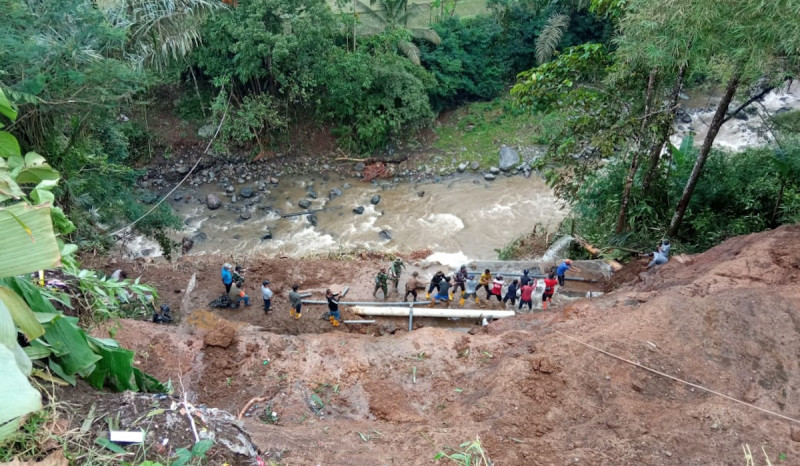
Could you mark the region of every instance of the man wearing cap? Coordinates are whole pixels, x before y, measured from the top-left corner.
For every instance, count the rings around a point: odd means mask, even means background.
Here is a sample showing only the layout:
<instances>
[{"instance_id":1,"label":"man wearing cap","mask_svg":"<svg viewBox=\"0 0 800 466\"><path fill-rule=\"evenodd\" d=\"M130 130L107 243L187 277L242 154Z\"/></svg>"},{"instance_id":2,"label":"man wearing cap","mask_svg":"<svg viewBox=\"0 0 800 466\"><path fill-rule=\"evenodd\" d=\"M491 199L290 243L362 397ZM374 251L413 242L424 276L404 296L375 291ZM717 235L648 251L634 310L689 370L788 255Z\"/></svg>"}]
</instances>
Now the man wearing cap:
<instances>
[{"instance_id":1,"label":"man wearing cap","mask_svg":"<svg viewBox=\"0 0 800 466\"><path fill-rule=\"evenodd\" d=\"M225 263L222 268L221 273L221 278L226 290L226 294L230 293L231 286L233 282L233 278L231 272L231 266L229 263Z\"/></svg>"},{"instance_id":2,"label":"man wearing cap","mask_svg":"<svg viewBox=\"0 0 800 466\"><path fill-rule=\"evenodd\" d=\"M452 291L452 295L450 299L455 299L456 293L460 287L462 291L462 299L465 292L465 284L467 280L468 274L467 270L465 265L462 265L459 270L455 273L454 278L454 283Z\"/></svg>"},{"instance_id":3,"label":"man wearing cap","mask_svg":"<svg viewBox=\"0 0 800 466\"><path fill-rule=\"evenodd\" d=\"M271 300L274 294L269 287L270 281L265 279L262 283L261 292L262 290L262 297L264 305L264 311L267 315L271 314Z\"/></svg>"},{"instance_id":4,"label":"man wearing cap","mask_svg":"<svg viewBox=\"0 0 800 466\"><path fill-rule=\"evenodd\" d=\"M523 287L528 284L532 283L533 279L530 277L528 269L524 269L526 270L523 270L523 274L520 279L520 288Z\"/></svg>"},{"instance_id":5,"label":"man wearing cap","mask_svg":"<svg viewBox=\"0 0 800 466\"><path fill-rule=\"evenodd\" d=\"M572 266L572 262L571 259L565 259L558 267L556 271L557 281L558 279L558 285L563 287L565 282L565 274L567 270L573 269L574 271L581 272L577 267Z\"/></svg>"},{"instance_id":6,"label":"man wearing cap","mask_svg":"<svg viewBox=\"0 0 800 466\"><path fill-rule=\"evenodd\" d=\"M469 274L466 283L466 289L464 294L463 294L459 304L463 307L466 298L470 297L474 297L476 305L479 301L477 294L478 282L473 274Z\"/></svg>"}]
</instances>

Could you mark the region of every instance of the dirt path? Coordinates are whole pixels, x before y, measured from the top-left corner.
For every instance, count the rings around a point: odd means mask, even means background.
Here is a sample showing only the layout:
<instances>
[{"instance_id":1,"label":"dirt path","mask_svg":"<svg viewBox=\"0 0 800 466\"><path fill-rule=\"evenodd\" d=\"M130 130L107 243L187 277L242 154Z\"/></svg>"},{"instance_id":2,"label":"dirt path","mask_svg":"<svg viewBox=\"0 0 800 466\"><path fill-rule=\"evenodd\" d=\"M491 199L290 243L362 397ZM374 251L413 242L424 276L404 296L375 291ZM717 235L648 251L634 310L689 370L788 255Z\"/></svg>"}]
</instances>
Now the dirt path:
<instances>
[{"instance_id":1,"label":"dirt path","mask_svg":"<svg viewBox=\"0 0 800 466\"><path fill-rule=\"evenodd\" d=\"M281 332L263 330L258 309L208 313L204 326L157 326L146 322L123 321L117 335L121 343L136 350L140 366L164 378L180 373L198 401L236 412L255 396L266 399L251 409L244 422L263 455L281 464L432 464L436 452L478 438L496 465L627 464L668 465L742 464L742 443L759 453L763 446L774 464L793 464L800 459L800 434L792 431L800 426L667 379L586 348L558 333L568 334L610 352L766 409L797 418L800 414L800 373L797 355L800 339L800 226L735 239L682 263L674 260L657 271L634 274L635 280L602 297L559 306L556 312L524 315L496 322L467 334L430 326L409 333L402 327L380 336L333 328L316 318L294 322L273 315ZM279 285L300 279L311 290L357 282L354 297L370 292L372 262L300 262L280 259L251 267L256 275L280 276ZM216 266L196 264L200 286L193 302L203 304L219 291ZM182 288L190 275L179 266L171 273ZM245 319L229 319L236 312Z\"/></svg>"}]
</instances>

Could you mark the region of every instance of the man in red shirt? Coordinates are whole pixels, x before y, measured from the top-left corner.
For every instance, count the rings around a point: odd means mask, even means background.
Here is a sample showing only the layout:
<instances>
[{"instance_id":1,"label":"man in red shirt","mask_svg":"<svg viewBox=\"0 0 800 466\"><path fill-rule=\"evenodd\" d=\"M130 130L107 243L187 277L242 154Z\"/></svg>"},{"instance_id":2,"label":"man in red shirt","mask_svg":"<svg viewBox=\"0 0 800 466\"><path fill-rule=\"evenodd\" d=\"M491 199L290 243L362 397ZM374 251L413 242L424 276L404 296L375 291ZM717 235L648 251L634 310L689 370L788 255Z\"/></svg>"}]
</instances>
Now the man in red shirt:
<instances>
[{"instance_id":1,"label":"man in red shirt","mask_svg":"<svg viewBox=\"0 0 800 466\"><path fill-rule=\"evenodd\" d=\"M520 311L522 309L523 305L527 305L530 312L532 309L532 294L536 285L536 281L534 278L532 282L528 282L521 287L521 291L519 307Z\"/></svg>"},{"instance_id":2,"label":"man in red shirt","mask_svg":"<svg viewBox=\"0 0 800 466\"><path fill-rule=\"evenodd\" d=\"M555 275L553 272L549 272L548 278L544 279L545 286L543 294L542 293L543 310L547 310L548 302L552 302L551 301L556 285L558 284L558 280L555 279Z\"/></svg>"}]
</instances>

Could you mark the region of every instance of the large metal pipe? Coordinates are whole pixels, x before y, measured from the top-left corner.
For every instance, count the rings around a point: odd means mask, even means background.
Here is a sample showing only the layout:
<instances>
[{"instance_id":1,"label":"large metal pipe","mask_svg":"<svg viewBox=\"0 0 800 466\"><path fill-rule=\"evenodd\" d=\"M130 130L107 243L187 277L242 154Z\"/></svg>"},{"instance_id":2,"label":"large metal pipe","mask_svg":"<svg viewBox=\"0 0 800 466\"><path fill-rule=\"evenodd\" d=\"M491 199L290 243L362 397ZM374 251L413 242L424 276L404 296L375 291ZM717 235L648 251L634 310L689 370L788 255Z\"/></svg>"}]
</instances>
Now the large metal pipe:
<instances>
[{"instance_id":1,"label":"large metal pipe","mask_svg":"<svg viewBox=\"0 0 800 466\"><path fill-rule=\"evenodd\" d=\"M434 308L413 308L413 317L446 317L469 318L483 318L492 319L510 317L515 315L515 311L503 310L470 310L456 309ZM351 308L352 312L359 315L408 317L411 310L411 307L387 307L355 306Z\"/></svg>"},{"instance_id":2,"label":"large metal pipe","mask_svg":"<svg viewBox=\"0 0 800 466\"><path fill-rule=\"evenodd\" d=\"M578 277L565 277L565 280L570 281L578 281L583 282L596 283L598 280ZM493 277L496 277L497 275L501 275L505 277L520 277L524 274L518 273L492 272ZM528 277L539 279L543 279L548 277L548 275L540 274L529 274ZM477 272L475 275L478 276Z\"/></svg>"},{"instance_id":3,"label":"large metal pipe","mask_svg":"<svg viewBox=\"0 0 800 466\"><path fill-rule=\"evenodd\" d=\"M341 305L356 306L407 306L411 303L401 302L352 302L340 301L339 304ZM305 299L301 301L304 304L327 304L327 300L324 301L320 300L305 300Z\"/></svg>"},{"instance_id":4,"label":"large metal pipe","mask_svg":"<svg viewBox=\"0 0 800 466\"><path fill-rule=\"evenodd\" d=\"M377 321L373 320L345 320L341 323L348 324L373 324Z\"/></svg>"}]
</instances>

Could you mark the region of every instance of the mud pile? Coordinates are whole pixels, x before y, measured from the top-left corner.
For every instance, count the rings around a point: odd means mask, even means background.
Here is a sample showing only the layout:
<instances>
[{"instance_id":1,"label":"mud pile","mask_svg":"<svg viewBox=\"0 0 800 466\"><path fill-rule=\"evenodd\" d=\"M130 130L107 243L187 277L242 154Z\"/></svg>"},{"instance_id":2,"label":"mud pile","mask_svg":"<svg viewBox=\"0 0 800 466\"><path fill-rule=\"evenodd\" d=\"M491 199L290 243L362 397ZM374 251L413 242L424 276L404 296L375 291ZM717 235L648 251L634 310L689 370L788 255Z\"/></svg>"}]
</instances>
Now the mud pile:
<instances>
[{"instance_id":1,"label":"mud pile","mask_svg":"<svg viewBox=\"0 0 800 466\"><path fill-rule=\"evenodd\" d=\"M312 317L294 331L285 326L257 325L260 309L249 309L253 319L239 318L232 312L186 312L181 326L158 326L145 322L123 321L115 337L124 345L136 350L139 366L161 378L182 379L193 400L238 414L255 397L243 416L245 426L264 457L283 464L432 464L435 453L479 437L488 456L499 465L555 464L743 464L742 443L757 453L756 464L765 464L760 452L762 446L775 464L781 457L790 464L800 461L799 424L655 374L577 343L566 334L620 357L791 418L800 418L799 367L800 325L800 225L734 239L702 254L636 275L633 281L600 298L575 302L554 309L498 321L467 334L430 326L409 332L401 327L392 332L334 330ZM259 263L260 273L279 273L288 281L303 275L312 286L323 288L368 278L363 261L306 265L278 260ZM230 325L236 331L232 339L206 338L209 331ZM217 281L216 268L209 266L207 274L210 286ZM280 300L275 315L284 314ZM198 305L208 294L194 297Z\"/></svg>"}]
</instances>

